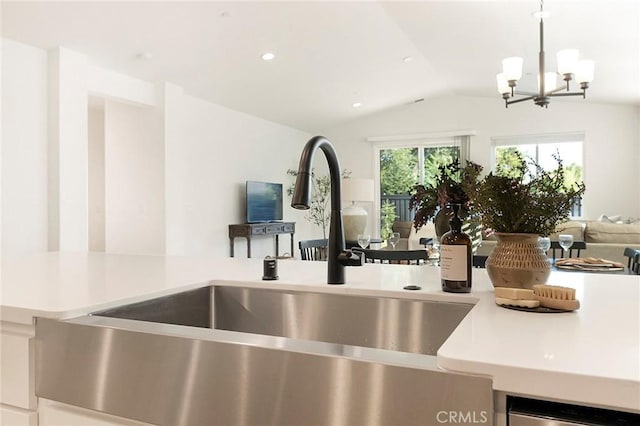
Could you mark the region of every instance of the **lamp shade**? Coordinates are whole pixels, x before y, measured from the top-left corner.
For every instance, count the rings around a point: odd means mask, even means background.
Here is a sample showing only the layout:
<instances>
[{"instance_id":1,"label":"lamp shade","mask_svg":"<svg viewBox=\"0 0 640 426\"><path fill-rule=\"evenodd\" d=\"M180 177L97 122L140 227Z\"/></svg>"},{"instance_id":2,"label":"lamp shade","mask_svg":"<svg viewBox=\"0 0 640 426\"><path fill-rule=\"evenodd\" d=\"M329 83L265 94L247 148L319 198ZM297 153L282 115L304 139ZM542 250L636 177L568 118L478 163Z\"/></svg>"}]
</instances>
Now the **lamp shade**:
<instances>
[{"instance_id":1,"label":"lamp shade","mask_svg":"<svg viewBox=\"0 0 640 426\"><path fill-rule=\"evenodd\" d=\"M523 57L509 57L502 60L503 70L505 77L508 81L516 80L516 81L520 79L522 75L523 61Z\"/></svg>"},{"instance_id":2,"label":"lamp shade","mask_svg":"<svg viewBox=\"0 0 640 426\"><path fill-rule=\"evenodd\" d=\"M371 179L357 178L346 178L342 180L342 199L350 204L343 208L343 222L345 239L349 241L356 241L358 234L364 233L367 221L367 211L361 207L355 205L355 202L370 202L374 201L374 181Z\"/></svg>"},{"instance_id":3,"label":"lamp shade","mask_svg":"<svg viewBox=\"0 0 640 426\"><path fill-rule=\"evenodd\" d=\"M342 180L342 200L350 202L370 202L374 201L374 182L372 179L358 178L346 178Z\"/></svg>"},{"instance_id":4,"label":"lamp shade","mask_svg":"<svg viewBox=\"0 0 640 426\"><path fill-rule=\"evenodd\" d=\"M508 82L503 72L496 75L496 76L498 92L501 94L509 93L510 92L510 88Z\"/></svg>"},{"instance_id":5,"label":"lamp shade","mask_svg":"<svg viewBox=\"0 0 640 426\"><path fill-rule=\"evenodd\" d=\"M557 61L558 73L562 75L567 74L574 74L576 71L576 67L578 62L579 52L577 49L565 49L557 52Z\"/></svg>"},{"instance_id":6,"label":"lamp shade","mask_svg":"<svg viewBox=\"0 0 640 426\"><path fill-rule=\"evenodd\" d=\"M583 60L578 62L575 76L576 80L580 83L591 83L594 77L594 60Z\"/></svg>"}]
</instances>

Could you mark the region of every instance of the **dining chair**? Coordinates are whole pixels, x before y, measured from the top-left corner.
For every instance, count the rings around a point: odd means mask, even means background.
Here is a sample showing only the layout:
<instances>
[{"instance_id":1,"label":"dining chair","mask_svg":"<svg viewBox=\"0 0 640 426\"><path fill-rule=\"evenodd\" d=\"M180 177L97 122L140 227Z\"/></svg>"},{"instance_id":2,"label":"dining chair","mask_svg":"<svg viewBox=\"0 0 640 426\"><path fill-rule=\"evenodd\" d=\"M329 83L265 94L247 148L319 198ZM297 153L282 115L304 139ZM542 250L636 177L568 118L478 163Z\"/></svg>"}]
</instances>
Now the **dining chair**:
<instances>
[{"instance_id":1,"label":"dining chair","mask_svg":"<svg viewBox=\"0 0 640 426\"><path fill-rule=\"evenodd\" d=\"M353 251L363 253L365 261L365 263L378 263L401 264L421 264L427 261L428 257L428 254L426 250L384 250L362 249L355 249L354 247Z\"/></svg>"},{"instance_id":2,"label":"dining chair","mask_svg":"<svg viewBox=\"0 0 640 426\"><path fill-rule=\"evenodd\" d=\"M434 242L434 238L430 237L423 237L419 238L419 244L424 246L425 248L428 246L433 246Z\"/></svg>"},{"instance_id":3,"label":"dining chair","mask_svg":"<svg viewBox=\"0 0 640 426\"><path fill-rule=\"evenodd\" d=\"M582 241L574 241L572 245L568 250L569 258L580 257L581 250L586 250L586 242ZM551 241L550 249L552 250L552 258L555 263L556 256L556 250L560 250L560 258L564 258L566 254L564 250L560 245L558 241ZM573 255L575 251L575 256Z\"/></svg>"},{"instance_id":4,"label":"dining chair","mask_svg":"<svg viewBox=\"0 0 640 426\"><path fill-rule=\"evenodd\" d=\"M625 247L623 255L628 258L627 269L630 274L636 274L640 275L640 249L636 249L628 247Z\"/></svg>"},{"instance_id":5,"label":"dining chair","mask_svg":"<svg viewBox=\"0 0 640 426\"><path fill-rule=\"evenodd\" d=\"M485 268L486 261L488 257L489 256L473 255L472 264L473 268Z\"/></svg>"},{"instance_id":6,"label":"dining chair","mask_svg":"<svg viewBox=\"0 0 640 426\"><path fill-rule=\"evenodd\" d=\"M302 240L298 242L299 247L301 260L310 261L327 260L328 239L316 239L314 240Z\"/></svg>"}]
</instances>

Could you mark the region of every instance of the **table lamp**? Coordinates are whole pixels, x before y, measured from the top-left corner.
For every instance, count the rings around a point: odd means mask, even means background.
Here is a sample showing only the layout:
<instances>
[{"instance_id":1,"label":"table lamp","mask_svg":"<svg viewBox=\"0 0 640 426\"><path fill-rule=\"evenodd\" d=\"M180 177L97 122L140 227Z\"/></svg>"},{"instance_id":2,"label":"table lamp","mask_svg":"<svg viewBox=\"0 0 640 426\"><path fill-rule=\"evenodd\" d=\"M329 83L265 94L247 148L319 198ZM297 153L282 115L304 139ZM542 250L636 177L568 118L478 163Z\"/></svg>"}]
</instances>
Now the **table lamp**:
<instances>
[{"instance_id":1,"label":"table lamp","mask_svg":"<svg viewBox=\"0 0 640 426\"><path fill-rule=\"evenodd\" d=\"M350 202L343 210L343 222L345 239L349 241L357 241L357 234L364 234L368 215L365 209L356 205L356 202L374 202L374 182L372 179L358 178L346 178L342 180L342 195L343 201Z\"/></svg>"}]
</instances>

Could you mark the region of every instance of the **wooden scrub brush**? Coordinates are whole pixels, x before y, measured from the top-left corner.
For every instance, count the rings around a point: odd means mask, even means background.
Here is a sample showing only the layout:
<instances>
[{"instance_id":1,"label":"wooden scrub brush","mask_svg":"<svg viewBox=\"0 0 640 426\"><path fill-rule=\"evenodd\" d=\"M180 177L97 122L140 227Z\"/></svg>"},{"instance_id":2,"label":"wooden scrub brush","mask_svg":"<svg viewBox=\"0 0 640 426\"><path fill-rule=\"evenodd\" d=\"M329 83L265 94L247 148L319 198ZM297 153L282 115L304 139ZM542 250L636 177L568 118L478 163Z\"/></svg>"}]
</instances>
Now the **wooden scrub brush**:
<instances>
[{"instance_id":1,"label":"wooden scrub brush","mask_svg":"<svg viewBox=\"0 0 640 426\"><path fill-rule=\"evenodd\" d=\"M533 297L539 301L541 306L551 308L572 311L579 309L580 305L579 300L575 300L575 289L567 287L547 285L543 284L537 284L533 286Z\"/></svg>"}]
</instances>

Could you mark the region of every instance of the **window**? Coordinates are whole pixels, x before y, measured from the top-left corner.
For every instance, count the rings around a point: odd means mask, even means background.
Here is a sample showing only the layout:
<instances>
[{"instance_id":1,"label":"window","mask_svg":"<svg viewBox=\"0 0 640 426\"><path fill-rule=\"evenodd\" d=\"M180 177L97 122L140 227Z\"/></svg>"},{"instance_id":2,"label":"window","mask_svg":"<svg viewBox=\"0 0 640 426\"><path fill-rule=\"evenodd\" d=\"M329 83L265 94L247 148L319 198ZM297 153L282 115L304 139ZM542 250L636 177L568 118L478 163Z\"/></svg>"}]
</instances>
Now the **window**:
<instances>
[{"instance_id":1,"label":"window","mask_svg":"<svg viewBox=\"0 0 640 426\"><path fill-rule=\"evenodd\" d=\"M381 215L381 236L385 236L389 232L394 221L413 221L414 212L409 209L410 192L416 184L432 183L435 179L439 166L447 164L456 159L463 162L467 157L469 136L448 135L435 137L428 135L416 135L412 141L385 140L375 146L375 153L376 187L380 195L378 208Z\"/></svg>"},{"instance_id":2,"label":"window","mask_svg":"<svg viewBox=\"0 0 640 426\"><path fill-rule=\"evenodd\" d=\"M494 170L500 167L506 169L514 158L514 153L519 152L525 158L531 158L545 170L555 169L557 165L554 155L559 155L565 169L565 183L570 186L583 181L583 145L584 135L579 133L570 133L566 134L519 136L504 138L493 138L494 152ZM583 215L582 208L582 199L578 199L574 205L570 217L579 217Z\"/></svg>"},{"instance_id":3,"label":"window","mask_svg":"<svg viewBox=\"0 0 640 426\"><path fill-rule=\"evenodd\" d=\"M410 211L409 206L410 193L416 184L433 183L439 166L448 164L456 159L460 159L460 147L448 145L431 145L422 147L388 148L379 150L380 176L379 182L381 198L380 200L383 207L387 204L393 204L394 219L402 221L412 221L414 212Z\"/></svg>"}]
</instances>

